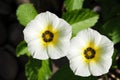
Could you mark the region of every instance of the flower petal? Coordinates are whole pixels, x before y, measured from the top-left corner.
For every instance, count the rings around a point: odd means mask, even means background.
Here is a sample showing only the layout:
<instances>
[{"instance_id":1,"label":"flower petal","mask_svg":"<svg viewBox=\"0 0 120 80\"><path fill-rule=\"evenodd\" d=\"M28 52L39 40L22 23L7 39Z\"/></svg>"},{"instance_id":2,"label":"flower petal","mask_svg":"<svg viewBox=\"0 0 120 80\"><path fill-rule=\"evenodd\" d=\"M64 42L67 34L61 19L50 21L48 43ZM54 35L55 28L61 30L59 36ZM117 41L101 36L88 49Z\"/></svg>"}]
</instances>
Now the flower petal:
<instances>
[{"instance_id":1,"label":"flower petal","mask_svg":"<svg viewBox=\"0 0 120 80\"><path fill-rule=\"evenodd\" d=\"M61 49L63 53L60 54L67 55L68 52L70 48L70 41L68 40L61 40L63 41L58 41L60 42L56 45L59 49L60 47L60 51Z\"/></svg>"},{"instance_id":2,"label":"flower petal","mask_svg":"<svg viewBox=\"0 0 120 80\"><path fill-rule=\"evenodd\" d=\"M98 45L100 46L101 50L101 54L102 58L103 56L107 58L108 58L112 57L114 49L114 45L112 41L110 41L107 37L103 36L102 37L99 44Z\"/></svg>"},{"instance_id":3,"label":"flower petal","mask_svg":"<svg viewBox=\"0 0 120 80\"><path fill-rule=\"evenodd\" d=\"M48 54L51 59L58 59L64 56L66 55L64 54L63 54L62 50L58 47L52 46L48 46Z\"/></svg>"},{"instance_id":4,"label":"flower petal","mask_svg":"<svg viewBox=\"0 0 120 80\"><path fill-rule=\"evenodd\" d=\"M85 44L85 43L86 42L82 41L83 40L78 37L73 37L75 38L71 39L70 49L68 53L70 54L67 55L68 59L71 59L77 56L80 56L80 53L83 51L81 51Z\"/></svg>"},{"instance_id":5,"label":"flower petal","mask_svg":"<svg viewBox=\"0 0 120 80\"><path fill-rule=\"evenodd\" d=\"M63 39L66 40L70 40L72 32L71 26L64 20L63 19L59 19L59 22L54 28L58 30L59 34L59 38L63 40Z\"/></svg>"},{"instance_id":6,"label":"flower petal","mask_svg":"<svg viewBox=\"0 0 120 80\"><path fill-rule=\"evenodd\" d=\"M46 28L47 23L42 22L44 21L33 20L29 23L28 24L24 30L23 32L24 34L25 41L27 42L37 39L40 33L40 31L44 29L45 26Z\"/></svg>"},{"instance_id":7,"label":"flower petal","mask_svg":"<svg viewBox=\"0 0 120 80\"><path fill-rule=\"evenodd\" d=\"M34 58L42 60L47 59L48 59L48 56L46 48L44 48L40 42L40 40L38 39L33 41L32 40L29 44L28 42L28 48L30 52L33 56Z\"/></svg>"},{"instance_id":8,"label":"flower petal","mask_svg":"<svg viewBox=\"0 0 120 80\"><path fill-rule=\"evenodd\" d=\"M38 35L40 34L35 31L31 29L33 28L27 27L28 28L24 29L23 34L24 32L24 38L27 43L33 40L38 39Z\"/></svg>"},{"instance_id":9,"label":"flower petal","mask_svg":"<svg viewBox=\"0 0 120 80\"><path fill-rule=\"evenodd\" d=\"M45 27L49 25L50 25L54 28L58 23L59 22L59 18L54 14L48 11L41 13L38 15L37 16L35 19L39 21L41 21L45 24L47 24Z\"/></svg>"},{"instance_id":10,"label":"flower petal","mask_svg":"<svg viewBox=\"0 0 120 80\"><path fill-rule=\"evenodd\" d=\"M90 73L91 71L92 75L97 76L101 76L103 74L108 73L109 70L112 63L112 59L110 58L101 58L99 62L92 62L89 64L90 68ZM104 57L104 56L103 55L103 57Z\"/></svg>"},{"instance_id":11,"label":"flower petal","mask_svg":"<svg viewBox=\"0 0 120 80\"><path fill-rule=\"evenodd\" d=\"M83 42L87 42L85 43L90 42L91 42L95 44L95 46L100 42L101 38L100 32L99 34L97 31L96 31L90 28L83 30L78 33L76 37L79 37L85 41Z\"/></svg>"},{"instance_id":12,"label":"flower petal","mask_svg":"<svg viewBox=\"0 0 120 80\"><path fill-rule=\"evenodd\" d=\"M78 56L76 57L74 57L74 58L70 60L70 67L75 74L75 75L84 76L90 76L89 68L87 63L85 63L82 59L82 57Z\"/></svg>"}]
</instances>

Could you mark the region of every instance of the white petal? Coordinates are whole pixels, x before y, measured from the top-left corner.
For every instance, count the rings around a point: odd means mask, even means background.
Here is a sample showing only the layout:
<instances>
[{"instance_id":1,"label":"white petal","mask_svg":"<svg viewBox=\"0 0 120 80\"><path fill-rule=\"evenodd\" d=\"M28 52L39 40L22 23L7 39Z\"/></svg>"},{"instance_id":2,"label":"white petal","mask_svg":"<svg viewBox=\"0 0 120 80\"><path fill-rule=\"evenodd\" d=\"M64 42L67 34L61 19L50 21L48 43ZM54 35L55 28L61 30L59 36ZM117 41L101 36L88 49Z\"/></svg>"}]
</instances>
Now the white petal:
<instances>
[{"instance_id":1,"label":"white petal","mask_svg":"<svg viewBox=\"0 0 120 80\"><path fill-rule=\"evenodd\" d=\"M51 25L53 27L57 25L59 21L59 18L54 14L47 11L48 12L41 13L36 16L34 20L33 20L29 23L28 24L26 27L26 29L29 28L27 29L32 29L32 30L40 33L40 31L44 29L48 26Z\"/></svg>"},{"instance_id":2,"label":"white petal","mask_svg":"<svg viewBox=\"0 0 120 80\"><path fill-rule=\"evenodd\" d=\"M59 18L54 14L50 12L46 11L46 12L41 13L38 15L37 16L35 19L39 21L45 22L43 23L48 25L45 26L51 25L53 28L58 24L59 21Z\"/></svg>"},{"instance_id":3,"label":"white petal","mask_svg":"<svg viewBox=\"0 0 120 80\"><path fill-rule=\"evenodd\" d=\"M75 57L78 56L80 56L80 52L79 49L73 48L72 49L70 48L67 55L66 55L69 60L70 60Z\"/></svg>"},{"instance_id":4,"label":"white petal","mask_svg":"<svg viewBox=\"0 0 120 80\"><path fill-rule=\"evenodd\" d=\"M70 60L70 67L75 74L75 75L84 76L90 76L89 68L87 63L85 63L82 59L82 57L78 56L76 57L74 57L74 58Z\"/></svg>"},{"instance_id":5,"label":"white petal","mask_svg":"<svg viewBox=\"0 0 120 80\"><path fill-rule=\"evenodd\" d=\"M50 12L47 11L46 14L48 14L49 22L49 23L54 29L57 25L58 27L58 25L60 18L59 18L54 14Z\"/></svg>"},{"instance_id":6,"label":"white petal","mask_svg":"<svg viewBox=\"0 0 120 80\"><path fill-rule=\"evenodd\" d=\"M36 49L36 50L33 56L34 58L42 60L45 60L49 58L47 53L47 49L46 48L42 48L40 49Z\"/></svg>"},{"instance_id":7,"label":"white petal","mask_svg":"<svg viewBox=\"0 0 120 80\"><path fill-rule=\"evenodd\" d=\"M33 40L34 40L38 39L38 35L40 34L35 31L31 29L33 28L26 28L26 30L25 28L23 32L24 34L24 38L27 43Z\"/></svg>"},{"instance_id":8,"label":"white petal","mask_svg":"<svg viewBox=\"0 0 120 80\"><path fill-rule=\"evenodd\" d=\"M62 39L69 40L70 40L72 32L71 26L64 20L63 19L59 19L59 22L54 28L58 30L60 39L61 39L64 40Z\"/></svg>"},{"instance_id":9,"label":"white petal","mask_svg":"<svg viewBox=\"0 0 120 80\"><path fill-rule=\"evenodd\" d=\"M87 42L83 41L85 40L81 38L83 37L73 37L75 38L71 39L71 48L73 48L73 47L81 49L86 46Z\"/></svg>"},{"instance_id":10,"label":"white petal","mask_svg":"<svg viewBox=\"0 0 120 80\"><path fill-rule=\"evenodd\" d=\"M67 58L71 60L73 58L77 56L80 56L80 51L79 47L74 46L70 46L70 48L67 55Z\"/></svg>"},{"instance_id":11,"label":"white petal","mask_svg":"<svg viewBox=\"0 0 120 80\"><path fill-rule=\"evenodd\" d=\"M98 44L101 39L101 35L95 30L89 28L84 30L83 30L78 33L76 37L79 37L85 41L83 42L87 42L85 43L89 42L93 42L96 46Z\"/></svg>"},{"instance_id":12,"label":"white petal","mask_svg":"<svg viewBox=\"0 0 120 80\"><path fill-rule=\"evenodd\" d=\"M72 37L71 41L69 53L70 54L66 56L70 59L75 56L79 56L83 51L83 47L85 47L87 43L80 37L77 36L73 38Z\"/></svg>"},{"instance_id":13,"label":"white petal","mask_svg":"<svg viewBox=\"0 0 120 80\"><path fill-rule=\"evenodd\" d=\"M38 32L40 32L42 30L48 25L46 21L45 23L45 18L41 18L41 20L39 20L35 19L39 16L35 16L37 17L29 23L28 24L26 27L31 27L33 31L34 30ZM38 15L40 15L39 13Z\"/></svg>"},{"instance_id":14,"label":"white petal","mask_svg":"<svg viewBox=\"0 0 120 80\"><path fill-rule=\"evenodd\" d=\"M103 36L102 37L99 44L98 45L100 46L101 50L101 55L99 56L103 56L107 58L108 58L112 57L114 49L114 45L112 41L110 41L107 37Z\"/></svg>"},{"instance_id":15,"label":"white petal","mask_svg":"<svg viewBox=\"0 0 120 80\"><path fill-rule=\"evenodd\" d=\"M62 49L62 53L60 54L67 55L68 52L70 48L70 41L68 40L64 41L66 40L61 40L63 41L59 41L59 43L55 46L58 47L61 51Z\"/></svg>"},{"instance_id":16,"label":"white petal","mask_svg":"<svg viewBox=\"0 0 120 80\"><path fill-rule=\"evenodd\" d=\"M57 59L63 57L67 55L68 51L70 48L70 39L65 39L67 40L63 39L59 38L59 39L56 45L52 46L48 46L48 53L50 57L50 58L55 59Z\"/></svg>"},{"instance_id":17,"label":"white petal","mask_svg":"<svg viewBox=\"0 0 120 80\"><path fill-rule=\"evenodd\" d=\"M70 40L72 31L71 30L71 26L66 22L62 19L60 19L58 25L55 26L57 27L53 27L58 30L58 40L56 46L55 44L57 51L62 52L59 54L63 56L62 57L66 55L67 54L69 49L70 49Z\"/></svg>"},{"instance_id":18,"label":"white petal","mask_svg":"<svg viewBox=\"0 0 120 80\"><path fill-rule=\"evenodd\" d=\"M23 33L24 33L24 37L26 41L27 42L37 39L40 33L40 31L44 29L45 26L46 28L46 24L45 24L41 21L35 20L33 20L29 23L28 24L24 30Z\"/></svg>"},{"instance_id":19,"label":"white petal","mask_svg":"<svg viewBox=\"0 0 120 80\"><path fill-rule=\"evenodd\" d=\"M96 76L100 76L106 73L108 73L108 72L110 68L112 63L112 59L110 58L101 58L100 61L95 63L96 62L91 62L90 65L90 70L92 74L92 75ZM104 56L103 55L103 57L104 57Z\"/></svg>"},{"instance_id":20,"label":"white petal","mask_svg":"<svg viewBox=\"0 0 120 80\"><path fill-rule=\"evenodd\" d=\"M38 40L30 41L32 42L28 43L28 48L30 52L33 56L34 58L42 60L47 59L48 59L47 49L43 47L41 43L40 44L40 39L36 39Z\"/></svg>"},{"instance_id":21,"label":"white petal","mask_svg":"<svg viewBox=\"0 0 120 80\"><path fill-rule=\"evenodd\" d=\"M48 54L51 59L58 59L64 56L65 56L65 55L59 47L52 46L48 46Z\"/></svg>"},{"instance_id":22,"label":"white petal","mask_svg":"<svg viewBox=\"0 0 120 80\"><path fill-rule=\"evenodd\" d=\"M89 67L88 69L88 64L84 62L82 57L81 56L82 48L87 44L83 41L85 40L83 40L79 37L77 37L79 36L75 37L71 40L71 44L69 54L67 56L70 61L70 66L72 70L75 74L75 75L84 76L90 76Z\"/></svg>"}]
</instances>

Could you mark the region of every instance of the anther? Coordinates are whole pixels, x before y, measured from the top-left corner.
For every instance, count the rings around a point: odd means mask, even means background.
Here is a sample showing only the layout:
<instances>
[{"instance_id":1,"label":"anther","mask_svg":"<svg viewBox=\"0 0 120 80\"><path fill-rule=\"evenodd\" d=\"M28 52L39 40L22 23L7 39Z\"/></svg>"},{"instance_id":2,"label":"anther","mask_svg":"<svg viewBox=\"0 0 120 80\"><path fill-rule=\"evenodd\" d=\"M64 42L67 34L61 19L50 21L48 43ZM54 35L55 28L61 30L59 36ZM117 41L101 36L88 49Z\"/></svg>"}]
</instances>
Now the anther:
<instances>
[{"instance_id":1,"label":"anther","mask_svg":"<svg viewBox=\"0 0 120 80\"><path fill-rule=\"evenodd\" d=\"M43 40L46 42L51 42L53 40L54 36L55 35L51 32L47 30L48 31L45 31L42 35Z\"/></svg>"},{"instance_id":2,"label":"anther","mask_svg":"<svg viewBox=\"0 0 120 80\"><path fill-rule=\"evenodd\" d=\"M96 53L94 49L90 47L88 47L85 51L84 49L84 54L87 59L91 59L95 57L95 53Z\"/></svg>"}]
</instances>

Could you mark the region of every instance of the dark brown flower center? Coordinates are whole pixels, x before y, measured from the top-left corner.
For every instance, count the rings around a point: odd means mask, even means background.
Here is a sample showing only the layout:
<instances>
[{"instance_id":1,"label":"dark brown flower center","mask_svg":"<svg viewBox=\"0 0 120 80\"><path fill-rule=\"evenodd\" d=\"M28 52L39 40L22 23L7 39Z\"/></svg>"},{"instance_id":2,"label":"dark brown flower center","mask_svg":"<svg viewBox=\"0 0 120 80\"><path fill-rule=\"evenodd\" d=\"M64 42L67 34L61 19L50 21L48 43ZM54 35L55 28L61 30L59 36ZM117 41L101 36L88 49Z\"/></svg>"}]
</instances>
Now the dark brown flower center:
<instances>
[{"instance_id":1,"label":"dark brown flower center","mask_svg":"<svg viewBox=\"0 0 120 80\"><path fill-rule=\"evenodd\" d=\"M55 35L51 32L47 30L48 31L45 31L42 35L43 40L46 42L51 42L53 40L54 36Z\"/></svg>"},{"instance_id":2,"label":"dark brown flower center","mask_svg":"<svg viewBox=\"0 0 120 80\"><path fill-rule=\"evenodd\" d=\"M84 54L87 59L91 59L94 58L96 53L94 49L90 47L88 47L85 51L84 49Z\"/></svg>"}]
</instances>

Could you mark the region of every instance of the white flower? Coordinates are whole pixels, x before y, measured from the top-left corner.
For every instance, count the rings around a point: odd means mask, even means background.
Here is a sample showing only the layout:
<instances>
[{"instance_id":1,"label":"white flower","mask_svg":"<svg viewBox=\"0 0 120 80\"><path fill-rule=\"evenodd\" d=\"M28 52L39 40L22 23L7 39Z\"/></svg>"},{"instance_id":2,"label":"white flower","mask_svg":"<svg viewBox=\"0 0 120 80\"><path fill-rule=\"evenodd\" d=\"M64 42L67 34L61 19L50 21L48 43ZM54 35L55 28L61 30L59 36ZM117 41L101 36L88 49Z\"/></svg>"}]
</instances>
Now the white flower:
<instances>
[{"instance_id":1,"label":"white flower","mask_svg":"<svg viewBox=\"0 0 120 80\"><path fill-rule=\"evenodd\" d=\"M41 13L36 16L36 18L29 23L28 24L25 28L23 32L24 34L24 38L25 40L28 44L28 49L33 57L39 59L43 60L44 59L48 59L49 57L53 59L57 59L62 57L65 56L66 56L68 50L70 45L70 40L72 31L71 30L71 26L64 20L60 18L59 18L54 14L47 11L48 12Z\"/></svg>"},{"instance_id":2,"label":"white flower","mask_svg":"<svg viewBox=\"0 0 120 80\"><path fill-rule=\"evenodd\" d=\"M114 48L113 47L113 42L111 41L106 37L102 35L96 31L92 29L89 28L89 29L84 30L79 32L76 37L74 37L71 41L71 47L68 55L67 56L70 61L70 67L75 74L75 75L84 76L90 76L92 74L94 76L99 76L108 72L110 67L111 67L112 62L112 58L110 57L112 57Z\"/></svg>"}]
</instances>

